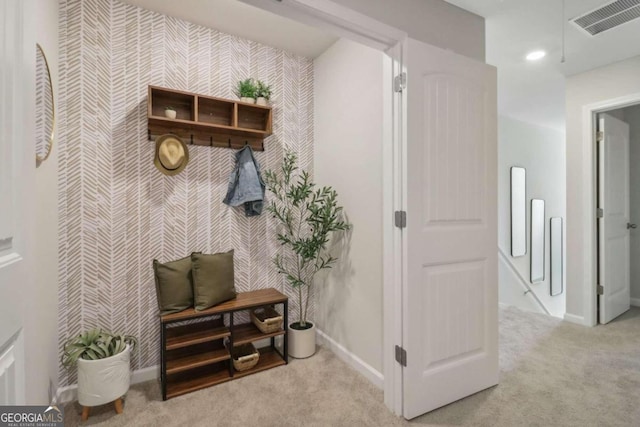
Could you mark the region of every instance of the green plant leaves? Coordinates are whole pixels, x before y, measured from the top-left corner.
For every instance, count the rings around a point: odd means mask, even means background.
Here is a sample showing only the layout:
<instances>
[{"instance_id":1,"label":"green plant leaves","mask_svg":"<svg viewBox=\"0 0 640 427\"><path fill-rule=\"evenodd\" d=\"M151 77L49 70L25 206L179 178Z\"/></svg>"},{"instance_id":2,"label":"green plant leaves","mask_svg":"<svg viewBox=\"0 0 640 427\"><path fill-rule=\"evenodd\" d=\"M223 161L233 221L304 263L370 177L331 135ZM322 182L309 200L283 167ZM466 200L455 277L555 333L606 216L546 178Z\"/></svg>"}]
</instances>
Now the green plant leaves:
<instances>
[{"instance_id":1,"label":"green plant leaves","mask_svg":"<svg viewBox=\"0 0 640 427\"><path fill-rule=\"evenodd\" d=\"M241 98L243 97L256 98L256 84L252 78L247 78L249 79L242 80L237 83L236 91L236 95Z\"/></svg>"},{"instance_id":2,"label":"green plant leaves","mask_svg":"<svg viewBox=\"0 0 640 427\"><path fill-rule=\"evenodd\" d=\"M132 336L112 333L98 328L87 331L77 336L71 338L64 344L63 353L61 360L63 366L68 367L75 365L78 359L92 360L96 360L110 357L124 351L127 345L130 345L133 350L137 344L136 338Z\"/></svg>"},{"instance_id":3,"label":"green plant leaves","mask_svg":"<svg viewBox=\"0 0 640 427\"><path fill-rule=\"evenodd\" d=\"M318 188L307 171L298 171L297 156L293 151L286 150L281 169L277 172L269 170L265 172L265 183L268 189L273 195L267 209L277 221L279 230L276 237L284 251L274 257L274 263L279 273L284 275L288 283L299 292L300 322L306 322L306 308L308 304L309 288L313 282L313 278L318 271L329 268L338 260L325 252L331 233L338 231L347 231L351 226L343 218L343 209L337 202L337 192L328 186ZM306 302L301 288L307 287Z\"/></svg>"},{"instance_id":4,"label":"green plant leaves","mask_svg":"<svg viewBox=\"0 0 640 427\"><path fill-rule=\"evenodd\" d=\"M256 85L256 97L263 97L268 100L270 99L271 95L271 87L260 80L257 80Z\"/></svg>"}]
</instances>

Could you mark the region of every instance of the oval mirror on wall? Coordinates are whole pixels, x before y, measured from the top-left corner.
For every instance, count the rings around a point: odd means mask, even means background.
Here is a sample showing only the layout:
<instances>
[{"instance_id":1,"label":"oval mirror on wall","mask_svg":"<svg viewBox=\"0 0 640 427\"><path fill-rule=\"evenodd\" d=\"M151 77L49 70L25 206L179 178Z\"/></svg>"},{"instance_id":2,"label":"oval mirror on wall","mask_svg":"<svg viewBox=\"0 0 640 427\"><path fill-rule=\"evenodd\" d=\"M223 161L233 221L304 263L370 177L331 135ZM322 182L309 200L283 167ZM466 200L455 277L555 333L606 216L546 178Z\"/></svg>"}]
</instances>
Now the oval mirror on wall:
<instances>
[{"instance_id":1,"label":"oval mirror on wall","mask_svg":"<svg viewBox=\"0 0 640 427\"><path fill-rule=\"evenodd\" d=\"M35 131L36 139L36 161L38 164L46 160L50 155L53 145L55 120L54 97L51 76L47 60L41 45L37 44L36 55L36 127Z\"/></svg>"}]
</instances>

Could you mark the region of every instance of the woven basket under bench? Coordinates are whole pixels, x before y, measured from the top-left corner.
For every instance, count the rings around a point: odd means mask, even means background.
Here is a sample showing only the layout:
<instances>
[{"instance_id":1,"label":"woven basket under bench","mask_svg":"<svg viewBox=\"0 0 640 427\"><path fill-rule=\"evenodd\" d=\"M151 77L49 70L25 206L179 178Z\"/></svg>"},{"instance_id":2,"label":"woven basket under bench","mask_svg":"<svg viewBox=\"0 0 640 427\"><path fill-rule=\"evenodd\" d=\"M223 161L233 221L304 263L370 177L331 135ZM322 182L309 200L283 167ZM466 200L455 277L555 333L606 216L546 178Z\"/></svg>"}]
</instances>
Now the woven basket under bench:
<instances>
[{"instance_id":1,"label":"woven basket under bench","mask_svg":"<svg viewBox=\"0 0 640 427\"><path fill-rule=\"evenodd\" d=\"M258 363L260 355L259 351L255 347L252 343L248 343L233 348L232 355L231 353L234 368L238 371L243 371L248 370L252 368Z\"/></svg>"},{"instance_id":2,"label":"woven basket under bench","mask_svg":"<svg viewBox=\"0 0 640 427\"><path fill-rule=\"evenodd\" d=\"M261 307L250 311L250 316L252 321L261 332L266 334L276 332L280 330L283 324L283 316L276 311L273 307Z\"/></svg>"}]
</instances>

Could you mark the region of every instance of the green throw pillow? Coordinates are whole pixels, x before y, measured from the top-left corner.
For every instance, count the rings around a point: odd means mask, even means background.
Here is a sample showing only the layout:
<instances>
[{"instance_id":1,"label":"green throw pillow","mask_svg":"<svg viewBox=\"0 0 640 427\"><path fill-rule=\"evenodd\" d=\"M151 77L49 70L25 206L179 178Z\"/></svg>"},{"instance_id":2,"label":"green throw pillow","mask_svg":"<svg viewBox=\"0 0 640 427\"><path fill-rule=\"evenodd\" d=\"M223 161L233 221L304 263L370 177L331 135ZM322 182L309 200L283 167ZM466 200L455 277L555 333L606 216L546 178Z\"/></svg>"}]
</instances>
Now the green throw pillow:
<instances>
[{"instance_id":1,"label":"green throw pillow","mask_svg":"<svg viewBox=\"0 0 640 427\"><path fill-rule=\"evenodd\" d=\"M194 303L196 311L204 310L225 301L232 299L236 297L234 282L234 265L233 260L234 252L232 251L210 255L197 252L192 253L191 257L193 276L193 281Z\"/></svg>"},{"instance_id":2,"label":"green throw pillow","mask_svg":"<svg viewBox=\"0 0 640 427\"><path fill-rule=\"evenodd\" d=\"M178 312L193 306L192 268L191 257L181 259L163 264L154 259L153 264L155 279L158 304L162 315Z\"/></svg>"}]
</instances>

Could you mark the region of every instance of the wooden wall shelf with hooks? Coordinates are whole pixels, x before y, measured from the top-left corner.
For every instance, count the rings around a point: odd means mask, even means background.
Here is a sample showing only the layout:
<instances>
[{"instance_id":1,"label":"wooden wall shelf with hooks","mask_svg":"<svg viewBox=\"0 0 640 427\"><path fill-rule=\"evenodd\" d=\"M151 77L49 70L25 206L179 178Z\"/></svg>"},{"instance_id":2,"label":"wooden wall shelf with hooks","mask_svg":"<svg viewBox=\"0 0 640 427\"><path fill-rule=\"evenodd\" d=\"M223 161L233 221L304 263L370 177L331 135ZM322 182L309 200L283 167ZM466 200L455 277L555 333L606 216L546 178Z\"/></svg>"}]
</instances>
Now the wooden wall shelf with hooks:
<instances>
[{"instance_id":1,"label":"wooden wall shelf with hooks","mask_svg":"<svg viewBox=\"0 0 640 427\"><path fill-rule=\"evenodd\" d=\"M264 151L264 139L272 134L272 107L244 103L239 101L219 98L154 86L148 86L148 138L153 139L161 134L172 133L179 136L188 144L232 148L241 148L246 145L250 145L254 150ZM176 112L176 119L165 117L165 107L172 107Z\"/></svg>"}]
</instances>

